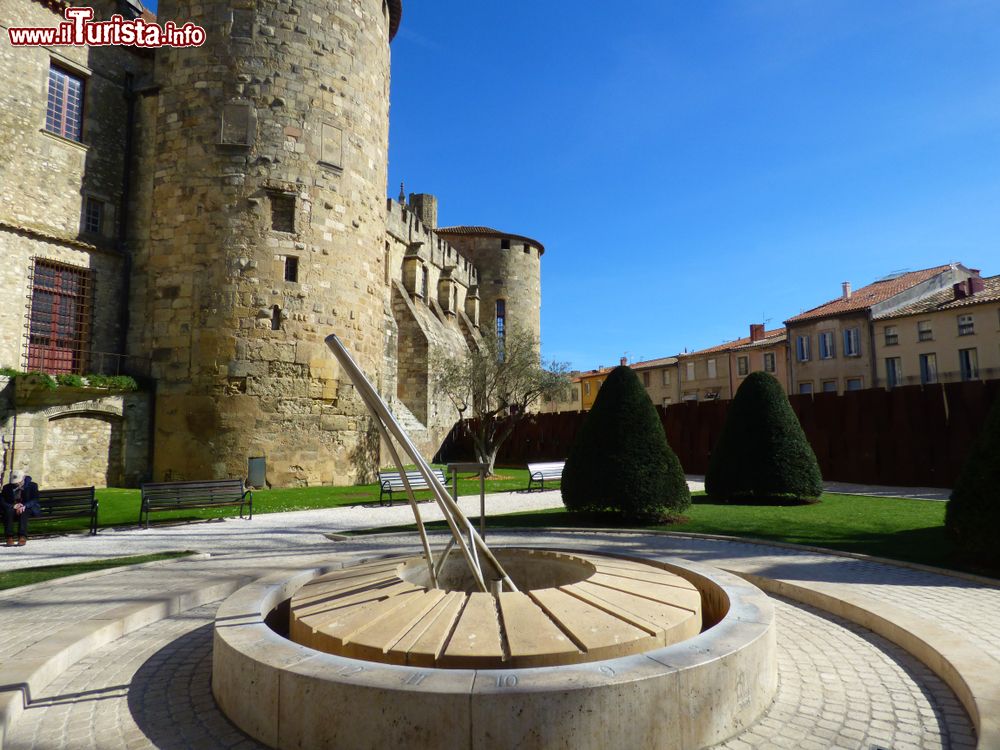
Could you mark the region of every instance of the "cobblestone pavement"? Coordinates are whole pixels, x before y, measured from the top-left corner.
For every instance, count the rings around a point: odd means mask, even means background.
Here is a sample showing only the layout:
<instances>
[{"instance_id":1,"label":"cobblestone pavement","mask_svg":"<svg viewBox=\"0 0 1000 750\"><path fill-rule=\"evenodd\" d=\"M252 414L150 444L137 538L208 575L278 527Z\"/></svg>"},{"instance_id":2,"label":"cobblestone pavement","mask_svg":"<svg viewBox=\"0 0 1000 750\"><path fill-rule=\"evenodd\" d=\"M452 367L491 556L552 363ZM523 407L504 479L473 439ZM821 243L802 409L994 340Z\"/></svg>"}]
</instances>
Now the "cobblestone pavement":
<instances>
[{"instance_id":1,"label":"cobblestone pavement","mask_svg":"<svg viewBox=\"0 0 1000 750\"><path fill-rule=\"evenodd\" d=\"M755 725L738 737L718 746L718 750L748 750L752 748L799 747L805 750L835 747L867 750L873 743L899 750L937 750L975 747L970 721L952 694L928 669L894 645L854 625L806 607L776 599L778 625L779 691L774 704ZM218 602L169 617L97 650L62 674L31 705L6 741L8 750L101 750L105 748L184 750L252 750L263 747L234 728L217 708L210 693L211 625Z\"/></svg>"},{"instance_id":2,"label":"cobblestone pavement","mask_svg":"<svg viewBox=\"0 0 1000 750\"><path fill-rule=\"evenodd\" d=\"M812 750L883 747L895 750L955 750L975 748L975 735L970 719L950 689L924 665L897 646L863 628L804 605L776 599L779 688L774 703L758 721L744 733L716 747L720 750L743 750L775 748L798 748Z\"/></svg>"},{"instance_id":3,"label":"cobblestone pavement","mask_svg":"<svg viewBox=\"0 0 1000 750\"><path fill-rule=\"evenodd\" d=\"M724 745L725 750L778 747L825 748L962 748L972 746L972 729L956 699L929 671L883 639L852 625L801 606L778 602L781 687L776 702L766 716L741 737ZM34 701L12 729L7 747L74 748L254 747L218 715L206 686L212 607L190 608L139 630L90 655L58 676ZM679 556L730 570L795 581L837 582L920 615L977 643L987 654L1000 659L1000 589L926 571L863 560L740 542L633 533L532 531L489 533L491 545L525 545L652 556ZM0 664L15 665L20 654L80 621L133 602L159 602L172 592L237 585L278 569L309 566L339 558L352 560L417 551L413 536L358 537L333 543L317 533L319 539L300 546L290 539L283 549L265 540L240 552L114 571L75 581L57 581L0 595L0 612L6 636L0 641ZM183 716L198 716L181 728Z\"/></svg>"}]
</instances>

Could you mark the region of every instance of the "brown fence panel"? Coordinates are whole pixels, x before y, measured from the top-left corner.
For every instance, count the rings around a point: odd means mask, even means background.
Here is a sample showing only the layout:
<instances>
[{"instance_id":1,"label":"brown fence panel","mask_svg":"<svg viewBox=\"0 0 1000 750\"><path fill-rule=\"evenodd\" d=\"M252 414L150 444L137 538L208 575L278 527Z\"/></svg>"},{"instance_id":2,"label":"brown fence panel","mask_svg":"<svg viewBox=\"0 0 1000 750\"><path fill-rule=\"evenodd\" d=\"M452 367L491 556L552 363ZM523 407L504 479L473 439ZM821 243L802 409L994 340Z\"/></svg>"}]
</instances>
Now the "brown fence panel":
<instances>
[{"instance_id":1,"label":"brown fence panel","mask_svg":"<svg viewBox=\"0 0 1000 750\"><path fill-rule=\"evenodd\" d=\"M1000 395L1000 380L899 387L890 391L874 389L837 394L791 395L789 400L815 452L825 479L868 484L952 487L992 404ZM688 474L705 474L711 451L722 430L730 402L712 401L657 407L668 441ZM497 464L522 466L531 461L566 459L586 412L565 412L530 416L521 421L500 451ZM465 425L456 424L434 459L447 462L473 459L471 435Z\"/></svg>"}]
</instances>

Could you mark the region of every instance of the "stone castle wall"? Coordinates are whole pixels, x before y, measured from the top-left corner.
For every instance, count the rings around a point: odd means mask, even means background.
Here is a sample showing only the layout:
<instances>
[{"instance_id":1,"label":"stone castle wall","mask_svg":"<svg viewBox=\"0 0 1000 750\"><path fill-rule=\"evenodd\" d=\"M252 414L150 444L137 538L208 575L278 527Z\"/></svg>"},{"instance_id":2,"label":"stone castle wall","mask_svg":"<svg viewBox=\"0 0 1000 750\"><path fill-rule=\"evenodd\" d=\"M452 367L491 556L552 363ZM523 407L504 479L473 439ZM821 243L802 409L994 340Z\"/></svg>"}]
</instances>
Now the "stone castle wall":
<instances>
[{"instance_id":1,"label":"stone castle wall","mask_svg":"<svg viewBox=\"0 0 1000 750\"><path fill-rule=\"evenodd\" d=\"M102 395L95 390L60 388L52 390L43 387L20 384L11 379L0 377L0 452L3 470L23 469L43 488L90 486L136 486L147 478L149 459L149 396L144 393Z\"/></svg>"},{"instance_id":2,"label":"stone castle wall","mask_svg":"<svg viewBox=\"0 0 1000 750\"><path fill-rule=\"evenodd\" d=\"M0 395L0 445L48 486L245 476L248 457L265 456L272 486L365 482L387 458L364 408L323 342L337 332L427 457L434 454L458 413L432 390L434 361L458 357L479 344L480 271L473 255L436 231L437 200L432 195L410 195L410 205L386 199L390 35L399 21L400 3L377 0L270 0L232 4L161 0L158 21L196 22L208 32L204 47L146 51L129 48L15 49L0 43L0 131L12 148L0 164L0 284L0 367L25 368L32 267L39 258L89 271L86 371L147 375L148 395L108 396L69 387L18 399L11 384ZM49 69L53 64L85 79L85 117L81 144L44 131ZM11 0L0 7L0 24L54 26L61 17L38 0ZM485 259L490 278L502 278L503 291L539 270L534 266ZM103 206L100 232L84 231L84 209L89 199ZM110 0L97 1L98 19L118 10Z\"/></svg>"}]
</instances>

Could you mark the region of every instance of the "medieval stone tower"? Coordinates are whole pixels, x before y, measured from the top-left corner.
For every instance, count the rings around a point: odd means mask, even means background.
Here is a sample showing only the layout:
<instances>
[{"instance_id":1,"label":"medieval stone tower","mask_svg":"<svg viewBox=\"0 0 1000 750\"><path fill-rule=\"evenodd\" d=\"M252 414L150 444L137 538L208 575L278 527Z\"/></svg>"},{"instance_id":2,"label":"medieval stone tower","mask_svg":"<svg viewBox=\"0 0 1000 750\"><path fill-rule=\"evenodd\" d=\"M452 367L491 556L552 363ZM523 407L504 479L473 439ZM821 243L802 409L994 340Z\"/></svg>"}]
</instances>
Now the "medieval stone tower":
<instances>
[{"instance_id":1,"label":"medieval stone tower","mask_svg":"<svg viewBox=\"0 0 1000 750\"><path fill-rule=\"evenodd\" d=\"M541 282L540 261L545 247L535 239L482 226L456 226L437 229L437 232L473 262L479 272L479 290L481 317L484 324L495 324L498 330L520 328L530 333L538 341L540 334Z\"/></svg>"},{"instance_id":2,"label":"medieval stone tower","mask_svg":"<svg viewBox=\"0 0 1000 750\"><path fill-rule=\"evenodd\" d=\"M137 203L132 220L134 252L129 351L150 357L156 384L152 475L169 479L244 476L248 456L266 456L273 484L341 484L369 474L378 461L378 444L359 400L322 343L325 336L336 331L371 378L380 381L384 364L385 235L390 41L401 19L401 0L237 0L233 3L192 0L160 0L159 20L195 20L207 28L204 47L157 51L153 88L140 111Z\"/></svg>"}]
</instances>

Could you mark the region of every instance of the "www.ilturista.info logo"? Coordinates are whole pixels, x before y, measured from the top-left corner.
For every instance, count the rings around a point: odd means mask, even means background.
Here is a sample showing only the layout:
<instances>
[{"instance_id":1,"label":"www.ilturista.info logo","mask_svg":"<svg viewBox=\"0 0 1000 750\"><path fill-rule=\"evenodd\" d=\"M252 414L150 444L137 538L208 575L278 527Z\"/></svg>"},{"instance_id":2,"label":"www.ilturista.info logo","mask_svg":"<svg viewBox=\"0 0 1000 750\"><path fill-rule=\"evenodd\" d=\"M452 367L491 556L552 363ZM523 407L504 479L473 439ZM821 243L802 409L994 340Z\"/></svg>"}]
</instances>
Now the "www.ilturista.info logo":
<instances>
[{"instance_id":1,"label":"www.ilturista.info logo","mask_svg":"<svg viewBox=\"0 0 1000 750\"><path fill-rule=\"evenodd\" d=\"M67 7L63 13L68 22L61 23L56 27L12 27L7 30L12 46L132 46L148 48L159 47L185 47L200 46L206 41L205 29L190 22L179 26L171 20L161 25L140 18L126 19L116 13L107 21L93 21L94 9L89 7Z\"/></svg>"}]
</instances>

